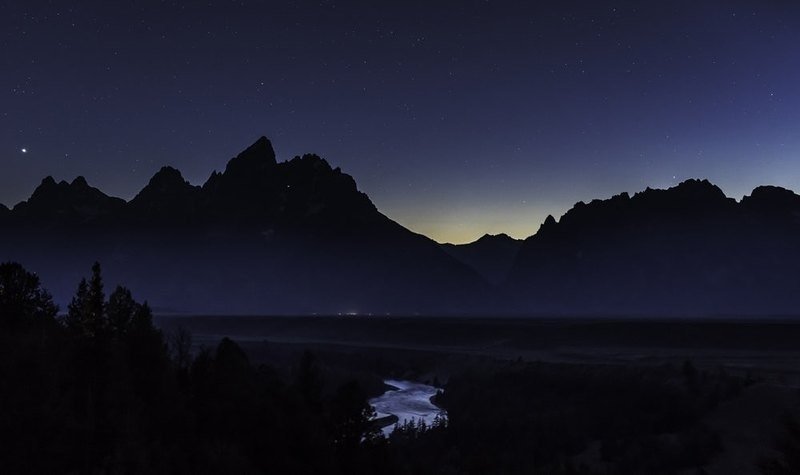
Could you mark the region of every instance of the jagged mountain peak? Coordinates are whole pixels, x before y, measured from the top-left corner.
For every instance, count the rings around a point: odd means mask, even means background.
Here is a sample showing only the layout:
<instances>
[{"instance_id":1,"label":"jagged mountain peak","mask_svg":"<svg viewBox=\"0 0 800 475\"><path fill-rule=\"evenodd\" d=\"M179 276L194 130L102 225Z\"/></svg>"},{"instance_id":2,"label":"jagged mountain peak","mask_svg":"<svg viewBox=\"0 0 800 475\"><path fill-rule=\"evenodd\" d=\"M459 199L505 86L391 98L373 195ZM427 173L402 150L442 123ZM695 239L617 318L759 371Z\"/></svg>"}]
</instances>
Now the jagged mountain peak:
<instances>
[{"instance_id":1,"label":"jagged mountain peak","mask_svg":"<svg viewBox=\"0 0 800 475\"><path fill-rule=\"evenodd\" d=\"M330 171L332 169L328 162L323 158L316 154L308 153L301 156L296 156L287 162L290 164L296 163L313 166Z\"/></svg>"},{"instance_id":2,"label":"jagged mountain peak","mask_svg":"<svg viewBox=\"0 0 800 475\"><path fill-rule=\"evenodd\" d=\"M46 176L34 190L31 196L27 201L49 196L59 192L59 190L63 191L70 186L66 181L57 182L52 176Z\"/></svg>"},{"instance_id":3,"label":"jagged mountain peak","mask_svg":"<svg viewBox=\"0 0 800 475\"><path fill-rule=\"evenodd\" d=\"M148 184L137 195L130 203L131 206L136 207L140 206L142 202L148 202L148 206L153 207L163 206L168 208L173 207L175 199L185 200L184 195L197 193L200 188L192 185L186 181L179 170L169 166L164 166L151 178Z\"/></svg>"},{"instance_id":4,"label":"jagged mountain peak","mask_svg":"<svg viewBox=\"0 0 800 475\"><path fill-rule=\"evenodd\" d=\"M212 209L215 215L222 216L229 214L249 214L251 218L261 214L270 212L267 202L274 200L277 176L275 172L278 166L272 145L266 137L261 137L255 142L228 162L223 173L213 172L202 186L202 190L204 205Z\"/></svg>"},{"instance_id":5,"label":"jagged mountain peak","mask_svg":"<svg viewBox=\"0 0 800 475\"><path fill-rule=\"evenodd\" d=\"M634 194L632 200L640 202L646 202L669 201L677 205L694 205L701 204L718 203L732 200L726 196L720 188L706 179L688 179L673 187L665 189L654 189L648 188L644 191Z\"/></svg>"},{"instance_id":6,"label":"jagged mountain peak","mask_svg":"<svg viewBox=\"0 0 800 475\"><path fill-rule=\"evenodd\" d=\"M134 199L129 202L127 207L128 215L136 221L175 225L185 224L192 221L196 216L200 187L194 186L186 181L179 170L169 166L165 166L160 169L150 180L147 186L140 191Z\"/></svg>"},{"instance_id":7,"label":"jagged mountain peak","mask_svg":"<svg viewBox=\"0 0 800 475\"><path fill-rule=\"evenodd\" d=\"M545 219L543 223L540 226L540 232L544 230L549 229L557 225L557 221L556 220L553 216L549 214ZM579 202L580 205L583 202Z\"/></svg>"},{"instance_id":8,"label":"jagged mountain peak","mask_svg":"<svg viewBox=\"0 0 800 475\"><path fill-rule=\"evenodd\" d=\"M101 216L108 216L123 208L126 202L122 199L108 196L98 189L90 186L84 177L80 176L75 178L71 183L64 181L57 182L51 175L44 178L29 199L14 206L11 214L21 221L38 226L50 226L58 224L69 226L84 223L91 221Z\"/></svg>"},{"instance_id":9,"label":"jagged mountain peak","mask_svg":"<svg viewBox=\"0 0 800 475\"><path fill-rule=\"evenodd\" d=\"M91 188L88 183L84 176L78 176L71 182L70 186L74 189L87 189Z\"/></svg>"},{"instance_id":10,"label":"jagged mountain peak","mask_svg":"<svg viewBox=\"0 0 800 475\"><path fill-rule=\"evenodd\" d=\"M171 166L164 166L160 168L160 170L150 179L151 183L154 181L175 180L184 181L184 178L179 170Z\"/></svg>"},{"instance_id":11,"label":"jagged mountain peak","mask_svg":"<svg viewBox=\"0 0 800 475\"><path fill-rule=\"evenodd\" d=\"M53 177L51 176L47 176L41 180L39 187L38 185L37 189L44 187L44 188L53 187L57 185L57 183Z\"/></svg>"},{"instance_id":12,"label":"jagged mountain peak","mask_svg":"<svg viewBox=\"0 0 800 475\"><path fill-rule=\"evenodd\" d=\"M47 176L42 180L40 184L34 191L30 199L26 202L45 201L57 205L64 200L70 201L81 200L89 200L103 197L107 198L109 197L96 188L91 187L83 176L78 176L70 183L64 180L58 182L51 176Z\"/></svg>"},{"instance_id":13,"label":"jagged mountain peak","mask_svg":"<svg viewBox=\"0 0 800 475\"><path fill-rule=\"evenodd\" d=\"M366 197L358 191L354 180L337 168L333 169L327 161L317 155L307 154L277 164L272 146L267 138L262 137L228 163L223 173L214 172L202 187L199 209L211 221L234 223L246 226L260 226L276 224L291 225L318 221L339 220L335 216L346 217L362 216L373 212L374 208ZM370 209L363 207L366 201Z\"/></svg>"},{"instance_id":14,"label":"jagged mountain peak","mask_svg":"<svg viewBox=\"0 0 800 475\"><path fill-rule=\"evenodd\" d=\"M674 187L667 190L680 191L686 193L691 193L703 196L711 196L719 198L727 198L723 191L716 185L712 183L707 179L687 179Z\"/></svg>"},{"instance_id":15,"label":"jagged mountain peak","mask_svg":"<svg viewBox=\"0 0 800 475\"><path fill-rule=\"evenodd\" d=\"M195 188L186 181L179 170L170 166L164 166L155 174L151 178L147 186L142 191L149 189L159 190L159 191L163 192L171 190L182 190L188 187Z\"/></svg>"},{"instance_id":16,"label":"jagged mountain peak","mask_svg":"<svg viewBox=\"0 0 800 475\"><path fill-rule=\"evenodd\" d=\"M274 167L277 164L276 157L272 144L266 137L262 136L255 142L228 162L225 171L225 176L245 176L251 174L255 174L260 175Z\"/></svg>"},{"instance_id":17,"label":"jagged mountain peak","mask_svg":"<svg viewBox=\"0 0 800 475\"><path fill-rule=\"evenodd\" d=\"M343 173L339 167L333 168L330 165L325 159L315 154L305 154L302 156L296 156L290 160L279 165L284 172L289 183L298 181L311 179L318 180L320 179L325 180L331 179L338 180L339 185L343 185L349 191L356 191L356 186L355 182L350 175Z\"/></svg>"},{"instance_id":18,"label":"jagged mountain peak","mask_svg":"<svg viewBox=\"0 0 800 475\"><path fill-rule=\"evenodd\" d=\"M719 187L704 179L688 179L675 186L665 189L648 188L631 196L625 192L613 196L607 199L595 199L588 203L579 201L558 220L557 227L554 219L545 221L541 230L566 229L584 229L602 227L612 227L642 220L654 220L680 218L692 216L698 219L732 211L736 204L735 200L727 197Z\"/></svg>"}]
</instances>

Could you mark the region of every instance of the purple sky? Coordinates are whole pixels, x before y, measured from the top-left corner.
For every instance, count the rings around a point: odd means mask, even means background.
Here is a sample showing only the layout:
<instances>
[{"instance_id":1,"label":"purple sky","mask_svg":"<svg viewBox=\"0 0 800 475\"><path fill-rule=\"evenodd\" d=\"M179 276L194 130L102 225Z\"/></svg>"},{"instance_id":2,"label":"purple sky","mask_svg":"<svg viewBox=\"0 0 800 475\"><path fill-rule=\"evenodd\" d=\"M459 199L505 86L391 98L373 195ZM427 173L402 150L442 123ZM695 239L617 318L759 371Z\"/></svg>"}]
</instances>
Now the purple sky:
<instances>
[{"instance_id":1,"label":"purple sky","mask_svg":"<svg viewBox=\"0 0 800 475\"><path fill-rule=\"evenodd\" d=\"M406 2L184 2L33 2L0 2L0 202L10 206L26 198L45 175L70 180L79 174L110 194L130 199L162 165L174 165L196 185L262 134L270 137L281 161L306 152L315 152L353 176L382 212L408 227L441 241L466 242L488 232L524 237L534 233L547 214L560 215L577 201L671 185L690 177L707 178L737 199L761 183L800 188L800 7L789 1Z\"/></svg>"}]
</instances>

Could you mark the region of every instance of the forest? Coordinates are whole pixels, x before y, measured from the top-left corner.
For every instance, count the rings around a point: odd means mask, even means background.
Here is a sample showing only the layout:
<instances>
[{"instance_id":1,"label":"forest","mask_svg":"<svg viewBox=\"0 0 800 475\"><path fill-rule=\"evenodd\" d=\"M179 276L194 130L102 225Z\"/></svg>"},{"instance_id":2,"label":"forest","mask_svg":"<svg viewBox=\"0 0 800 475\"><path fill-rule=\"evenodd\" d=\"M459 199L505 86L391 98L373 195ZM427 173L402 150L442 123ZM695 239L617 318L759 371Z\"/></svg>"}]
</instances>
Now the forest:
<instances>
[{"instance_id":1,"label":"forest","mask_svg":"<svg viewBox=\"0 0 800 475\"><path fill-rule=\"evenodd\" d=\"M703 422L703 416L756 382L751 378L697 368L689 361L680 366L590 368L585 366L513 360L462 368L452 374L435 400L448 414L431 426L409 422L398 425L388 438L381 435L368 400L385 389L373 383L388 374L365 375L362 367L333 366L308 350L292 361L277 359L271 363L253 363L241 346L225 337L213 347L192 344L192 334L180 329L165 333L155 326L150 306L135 300L130 291L119 285L107 294L100 265L95 263L88 278L81 280L66 311L62 315L37 276L15 263L0 264L0 430L4 435L0 450L0 465L5 473L123 473L472 474L547 473L558 474L703 472L703 465L724 449L717 433ZM762 460L762 473L798 473L800 432L790 418L776 458Z\"/></svg>"}]
</instances>

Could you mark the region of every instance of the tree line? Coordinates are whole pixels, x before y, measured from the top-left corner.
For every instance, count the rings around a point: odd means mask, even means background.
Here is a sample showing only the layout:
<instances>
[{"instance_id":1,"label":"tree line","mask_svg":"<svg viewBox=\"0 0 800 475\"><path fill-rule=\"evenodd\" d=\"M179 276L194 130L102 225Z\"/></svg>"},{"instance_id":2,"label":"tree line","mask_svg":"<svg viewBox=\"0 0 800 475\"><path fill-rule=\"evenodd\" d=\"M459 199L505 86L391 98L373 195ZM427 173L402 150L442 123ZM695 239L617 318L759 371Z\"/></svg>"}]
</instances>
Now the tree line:
<instances>
[{"instance_id":1,"label":"tree line","mask_svg":"<svg viewBox=\"0 0 800 475\"><path fill-rule=\"evenodd\" d=\"M252 364L243 350L230 339L223 339L215 349L202 349L193 354L190 334L180 331L166 337L153 323L153 313L147 304L135 301L129 289L119 286L106 296L100 264L94 264L89 278L81 280L64 316L59 317L58 309L37 276L15 263L0 264L0 430L5 436L0 448L0 465L5 473L375 473L380 459L372 460L364 447L380 437L370 421L373 411L357 381L349 381L336 388L327 388L314 355L306 352L288 378L269 366Z\"/></svg>"},{"instance_id":2,"label":"tree line","mask_svg":"<svg viewBox=\"0 0 800 475\"><path fill-rule=\"evenodd\" d=\"M36 276L15 263L0 264L0 434L0 466L4 473L256 473L305 474L491 474L524 473L579 474L696 473L724 448L716 433L702 422L703 416L727 398L735 397L749 381L720 372L700 370L688 362L681 367L597 368L516 361L496 361L452 374L435 402L447 410L447 417L429 425L412 421L403 423L386 439L372 420L374 413L363 386L354 377L332 385L316 356L306 350L289 368L253 363L239 345L224 337L215 348L196 348L189 333L179 330L165 336L154 324L152 309L119 285L107 296L100 265L95 263L88 278L81 280L63 316ZM800 450L798 424L791 418L777 458L762 460L761 470L769 474L797 473Z\"/></svg>"}]
</instances>

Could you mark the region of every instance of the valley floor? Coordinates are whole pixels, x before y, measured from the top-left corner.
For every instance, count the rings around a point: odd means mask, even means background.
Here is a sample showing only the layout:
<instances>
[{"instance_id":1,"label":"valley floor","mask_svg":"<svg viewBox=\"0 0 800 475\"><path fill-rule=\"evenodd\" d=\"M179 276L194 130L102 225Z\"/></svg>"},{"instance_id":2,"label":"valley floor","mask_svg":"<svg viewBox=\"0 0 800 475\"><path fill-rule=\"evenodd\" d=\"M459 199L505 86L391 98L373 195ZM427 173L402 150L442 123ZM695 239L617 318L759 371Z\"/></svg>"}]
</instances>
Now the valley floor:
<instances>
[{"instance_id":1,"label":"valley floor","mask_svg":"<svg viewBox=\"0 0 800 475\"><path fill-rule=\"evenodd\" d=\"M550 377L554 373L585 375L590 379L617 369L644 375L671 367L677 375L689 365L707 380L734 378L743 382L740 389L716 402L700 415L699 422L717 436L719 447L701 464L706 473L760 473L756 462L763 456L777 456L774 448L784 429L786 413L800 410L800 320L637 320L481 319L421 317L162 317L158 322L167 333L180 326L192 332L195 345L212 347L225 335L243 345L253 362L293 361L302 350L310 349L330 366L362 374L365 380L394 377L447 386L449 380L463 374L492 375L515 370L528 363ZM581 464L598 473L610 470L601 457L599 440L570 458L572 463ZM376 382L374 392L383 390Z\"/></svg>"}]
</instances>

